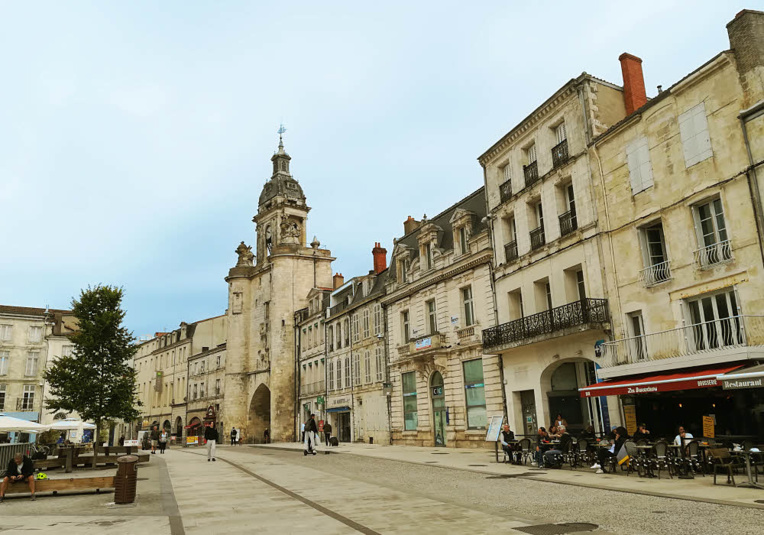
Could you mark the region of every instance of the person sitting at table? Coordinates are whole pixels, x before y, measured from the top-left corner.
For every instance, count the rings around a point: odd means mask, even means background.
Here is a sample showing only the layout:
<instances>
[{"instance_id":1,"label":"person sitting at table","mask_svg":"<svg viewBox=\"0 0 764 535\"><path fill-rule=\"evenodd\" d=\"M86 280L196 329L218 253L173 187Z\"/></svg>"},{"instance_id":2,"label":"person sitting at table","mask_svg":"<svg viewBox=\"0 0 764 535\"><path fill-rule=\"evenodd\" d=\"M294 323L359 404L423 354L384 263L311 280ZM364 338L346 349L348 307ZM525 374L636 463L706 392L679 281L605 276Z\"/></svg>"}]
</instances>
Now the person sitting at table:
<instances>
[{"instance_id":1,"label":"person sitting at table","mask_svg":"<svg viewBox=\"0 0 764 535\"><path fill-rule=\"evenodd\" d=\"M544 467L544 452L542 446L549 442L549 435L547 431L544 427L539 427L537 435L537 441L535 453L535 463L539 469Z\"/></svg>"},{"instance_id":2,"label":"person sitting at table","mask_svg":"<svg viewBox=\"0 0 764 535\"><path fill-rule=\"evenodd\" d=\"M554 428L555 427L558 428L558 433L561 426L565 428L569 427L567 422L559 412L552 424Z\"/></svg>"},{"instance_id":3,"label":"person sitting at table","mask_svg":"<svg viewBox=\"0 0 764 535\"><path fill-rule=\"evenodd\" d=\"M616 457L620 449L628 438L628 434L626 429L622 427L616 427L613 432L615 436L609 447L600 447L597 452L597 463L591 467L595 469L597 474L607 473L605 467L611 459Z\"/></svg>"},{"instance_id":4,"label":"person sitting at table","mask_svg":"<svg viewBox=\"0 0 764 535\"><path fill-rule=\"evenodd\" d=\"M638 430L633 434L633 440L636 442L640 440L644 440L649 441L651 437L650 432L647 428L646 423L642 423L638 426Z\"/></svg>"},{"instance_id":5,"label":"person sitting at table","mask_svg":"<svg viewBox=\"0 0 764 535\"><path fill-rule=\"evenodd\" d=\"M509 424L504 424L499 436L499 441L501 442L502 448L507 457L514 463L514 444L510 444L510 442L514 442L515 439L514 434L511 430Z\"/></svg>"},{"instance_id":6,"label":"person sitting at table","mask_svg":"<svg viewBox=\"0 0 764 535\"><path fill-rule=\"evenodd\" d=\"M692 434L686 431L683 426L679 426L678 430L678 434L674 440L674 444L678 446L686 445L690 439L694 438Z\"/></svg>"},{"instance_id":7,"label":"person sitting at table","mask_svg":"<svg viewBox=\"0 0 764 535\"><path fill-rule=\"evenodd\" d=\"M589 425L583 430L579 436L579 439L585 439L591 443L596 440L596 435L593 426Z\"/></svg>"}]
</instances>

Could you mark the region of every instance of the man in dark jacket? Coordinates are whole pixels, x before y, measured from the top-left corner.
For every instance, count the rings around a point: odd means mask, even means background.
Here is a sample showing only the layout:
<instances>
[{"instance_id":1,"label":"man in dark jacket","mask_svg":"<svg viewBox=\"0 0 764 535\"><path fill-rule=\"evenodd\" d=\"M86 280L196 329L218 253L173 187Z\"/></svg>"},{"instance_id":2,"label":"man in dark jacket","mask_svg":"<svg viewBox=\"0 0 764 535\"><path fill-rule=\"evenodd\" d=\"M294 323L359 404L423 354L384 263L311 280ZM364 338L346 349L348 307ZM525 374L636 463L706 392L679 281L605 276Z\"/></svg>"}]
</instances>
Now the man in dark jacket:
<instances>
[{"instance_id":1,"label":"man in dark jacket","mask_svg":"<svg viewBox=\"0 0 764 535\"><path fill-rule=\"evenodd\" d=\"M318 431L317 425L315 421L315 415L311 414L307 423L305 427L305 448L304 455L308 455L309 453L314 455L317 453L315 449L316 447L316 439Z\"/></svg>"},{"instance_id":2,"label":"man in dark jacket","mask_svg":"<svg viewBox=\"0 0 764 535\"><path fill-rule=\"evenodd\" d=\"M6 474L2 481L0 488L0 503L4 498L5 494L9 484L28 482L29 487L31 494L31 500L35 501L35 490L34 467L33 462L29 457L25 456L20 453L16 453L13 459L10 460L7 467Z\"/></svg>"},{"instance_id":3,"label":"man in dark jacket","mask_svg":"<svg viewBox=\"0 0 764 535\"><path fill-rule=\"evenodd\" d=\"M217 430L211 422L205 430L204 437L206 441L207 445L208 462L211 461L216 461L215 455L216 451L216 443L219 439Z\"/></svg>"},{"instance_id":4,"label":"man in dark jacket","mask_svg":"<svg viewBox=\"0 0 764 535\"><path fill-rule=\"evenodd\" d=\"M597 474L607 473L606 466L612 459L617 457L618 453L626 440L629 438L627 430L621 426L613 429L614 439L609 447L601 446L597 452L597 457L598 461L595 465Z\"/></svg>"},{"instance_id":5,"label":"man in dark jacket","mask_svg":"<svg viewBox=\"0 0 764 535\"><path fill-rule=\"evenodd\" d=\"M327 420L324 424L323 428L325 437L325 442L327 447L330 446L330 441L332 430L332 426Z\"/></svg>"}]
</instances>

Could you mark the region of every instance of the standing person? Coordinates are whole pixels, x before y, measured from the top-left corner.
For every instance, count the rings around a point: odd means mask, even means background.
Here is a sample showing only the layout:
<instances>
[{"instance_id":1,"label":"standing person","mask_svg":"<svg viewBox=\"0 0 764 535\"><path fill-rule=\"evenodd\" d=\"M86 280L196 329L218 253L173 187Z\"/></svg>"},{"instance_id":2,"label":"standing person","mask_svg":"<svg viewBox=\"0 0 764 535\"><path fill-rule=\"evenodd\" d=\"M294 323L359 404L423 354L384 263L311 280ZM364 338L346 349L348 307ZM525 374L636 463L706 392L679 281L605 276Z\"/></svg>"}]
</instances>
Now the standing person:
<instances>
[{"instance_id":1,"label":"standing person","mask_svg":"<svg viewBox=\"0 0 764 535\"><path fill-rule=\"evenodd\" d=\"M213 424L209 424L204 433L204 437L207 443L207 449L208 461L216 461L215 455L216 453L216 443L219 438L218 433Z\"/></svg>"},{"instance_id":2,"label":"standing person","mask_svg":"<svg viewBox=\"0 0 764 535\"><path fill-rule=\"evenodd\" d=\"M169 436L167 430L163 428L159 435L159 442L160 454L164 454Z\"/></svg>"},{"instance_id":3,"label":"standing person","mask_svg":"<svg viewBox=\"0 0 764 535\"><path fill-rule=\"evenodd\" d=\"M124 446L125 439L124 435L125 434L121 435L118 441L118 445L120 446Z\"/></svg>"},{"instance_id":4,"label":"standing person","mask_svg":"<svg viewBox=\"0 0 764 535\"><path fill-rule=\"evenodd\" d=\"M34 468L33 461L28 457L20 453L16 453L14 457L8 463L5 476L0 487L0 502L2 502L9 484L22 483L27 481L31 494L31 500L35 502L35 489Z\"/></svg>"},{"instance_id":5,"label":"standing person","mask_svg":"<svg viewBox=\"0 0 764 535\"><path fill-rule=\"evenodd\" d=\"M266 444L270 443L270 434L269 429L266 428L264 431L264 443Z\"/></svg>"},{"instance_id":6,"label":"standing person","mask_svg":"<svg viewBox=\"0 0 764 535\"><path fill-rule=\"evenodd\" d=\"M233 427L230 433L231 446L232 446L236 445L237 439L237 435L238 435L237 431L235 427Z\"/></svg>"},{"instance_id":7,"label":"standing person","mask_svg":"<svg viewBox=\"0 0 764 535\"><path fill-rule=\"evenodd\" d=\"M305 446L304 455L312 454L316 456L316 438L318 429L315 420L315 415L311 414L308 421L305 426L304 437L304 442Z\"/></svg>"},{"instance_id":8,"label":"standing person","mask_svg":"<svg viewBox=\"0 0 764 535\"><path fill-rule=\"evenodd\" d=\"M156 453L156 449L158 445L159 437L159 432L157 428L157 426L154 426L151 431L150 435L151 445L151 453L154 454Z\"/></svg>"},{"instance_id":9,"label":"standing person","mask_svg":"<svg viewBox=\"0 0 764 535\"><path fill-rule=\"evenodd\" d=\"M330 440L331 436L332 428L331 424L327 420L323 426L325 438L325 442L327 447L330 446Z\"/></svg>"}]
</instances>

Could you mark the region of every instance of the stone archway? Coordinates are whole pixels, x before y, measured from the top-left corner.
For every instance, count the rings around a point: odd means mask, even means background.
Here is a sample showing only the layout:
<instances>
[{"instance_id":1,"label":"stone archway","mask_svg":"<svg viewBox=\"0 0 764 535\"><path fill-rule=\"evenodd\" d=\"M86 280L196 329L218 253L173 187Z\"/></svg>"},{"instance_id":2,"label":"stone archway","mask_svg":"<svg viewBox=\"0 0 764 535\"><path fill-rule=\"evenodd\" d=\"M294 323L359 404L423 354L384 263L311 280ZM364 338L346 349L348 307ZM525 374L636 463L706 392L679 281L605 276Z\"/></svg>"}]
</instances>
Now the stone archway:
<instances>
[{"instance_id":1,"label":"stone archway","mask_svg":"<svg viewBox=\"0 0 764 535\"><path fill-rule=\"evenodd\" d=\"M248 442L260 443L264 442L264 433L266 429L270 432L271 426L270 420L271 416L271 393L269 389L265 384L261 384L255 391L249 406L247 432L245 438Z\"/></svg>"},{"instance_id":2,"label":"stone archway","mask_svg":"<svg viewBox=\"0 0 764 535\"><path fill-rule=\"evenodd\" d=\"M549 365L541 374L542 395L544 395L542 411L544 418L539 425L556 425L556 415L561 415L568 425L568 431L576 435L589 425L597 426L597 417L593 410L590 399L581 398L578 388L589 384L589 379L594 373L594 364L591 360L583 358L564 359Z\"/></svg>"},{"instance_id":3,"label":"stone archway","mask_svg":"<svg viewBox=\"0 0 764 535\"><path fill-rule=\"evenodd\" d=\"M179 440L182 438L183 434L183 426L182 417L178 416L175 421L175 433Z\"/></svg>"},{"instance_id":4,"label":"stone archway","mask_svg":"<svg viewBox=\"0 0 764 535\"><path fill-rule=\"evenodd\" d=\"M167 430L168 433L170 433L172 428L171 423L169 420L165 420L162 425L162 427L161 429Z\"/></svg>"}]
</instances>

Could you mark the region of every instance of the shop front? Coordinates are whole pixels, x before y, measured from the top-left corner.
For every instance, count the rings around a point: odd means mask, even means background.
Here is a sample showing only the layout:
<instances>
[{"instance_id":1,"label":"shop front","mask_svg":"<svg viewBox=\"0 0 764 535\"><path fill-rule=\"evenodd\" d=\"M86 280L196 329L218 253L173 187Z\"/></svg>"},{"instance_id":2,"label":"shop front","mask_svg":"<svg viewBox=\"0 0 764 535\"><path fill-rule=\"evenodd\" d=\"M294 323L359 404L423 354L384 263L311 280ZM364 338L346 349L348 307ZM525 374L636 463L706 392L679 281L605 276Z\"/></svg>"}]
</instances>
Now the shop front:
<instances>
[{"instance_id":1,"label":"shop front","mask_svg":"<svg viewBox=\"0 0 764 535\"><path fill-rule=\"evenodd\" d=\"M723 381L718 378L741 368L743 363L731 363L725 365L669 371L604 381L579 389L582 398L606 396L618 396L621 403L624 424L631 435L636 429L638 424L645 423L654 439L663 438L671 440L676 436L678 427L682 426L695 436L729 440L745 436L763 438L762 415L764 404L760 392L753 389L730 390L723 388Z\"/></svg>"},{"instance_id":2,"label":"shop front","mask_svg":"<svg viewBox=\"0 0 764 535\"><path fill-rule=\"evenodd\" d=\"M337 437L340 442L352 442L352 436L351 409L352 399L350 396L340 396L340 397L327 398L326 419L332 426L332 435Z\"/></svg>"}]
</instances>

